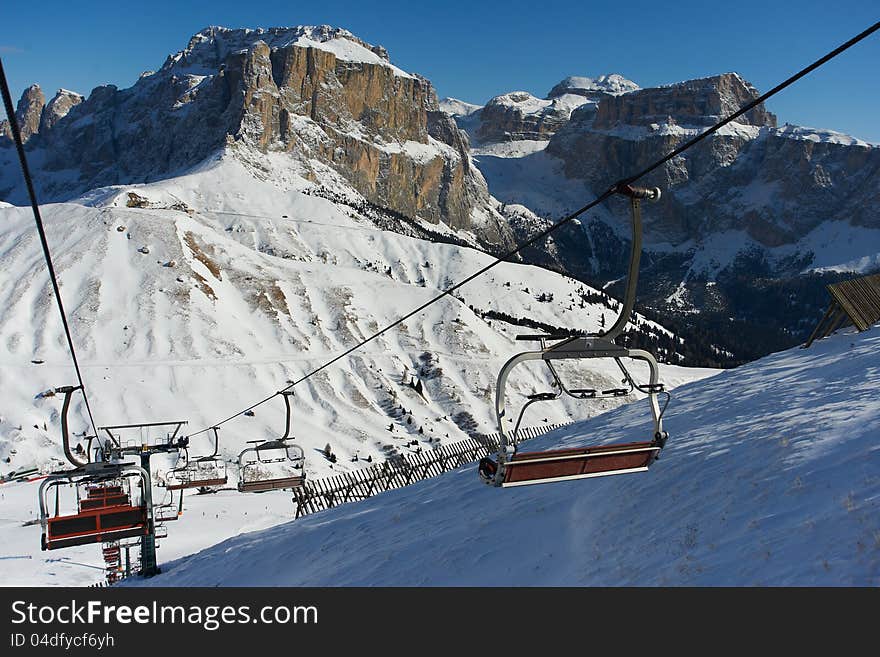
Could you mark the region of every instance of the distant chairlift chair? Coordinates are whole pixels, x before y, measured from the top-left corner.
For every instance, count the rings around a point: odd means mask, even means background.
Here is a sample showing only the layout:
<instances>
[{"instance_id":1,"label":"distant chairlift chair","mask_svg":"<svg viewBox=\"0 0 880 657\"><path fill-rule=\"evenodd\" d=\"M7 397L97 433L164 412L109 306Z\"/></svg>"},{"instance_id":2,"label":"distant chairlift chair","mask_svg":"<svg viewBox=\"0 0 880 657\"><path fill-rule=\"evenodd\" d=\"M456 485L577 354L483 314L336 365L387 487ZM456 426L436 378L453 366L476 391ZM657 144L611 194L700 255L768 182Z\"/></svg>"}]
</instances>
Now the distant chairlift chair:
<instances>
[{"instance_id":1,"label":"distant chairlift chair","mask_svg":"<svg viewBox=\"0 0 880 657\"><path fill-rule=\"evenodd\" d=\"M662 412L658 403L658 393L668 394L660 382L657 362L652 354L642 349L631 349L615 344L615 340L625 328L634 306L638 278L642 236L640 199L657 201L661 190L638 188L627 185L618 188L617 192L629 197L631 206L632 242L626 290L621 312L614 325L603 335L520 335L516 339L540 341L541 350L520 353L508 360L499 374L496 391L496 415L500 444L494 460L487 456L479 463L479 475L487 483L501 488L645 471L656 460L668 437L662 426ZM634 389L647 394L653 418L652 440L540 452L518 453L503 425L505 389L509 374L516 365L530 360L542 360L548 365L557 391L529 395L518 417L514 431L515 435L527 407L533 403L558 399L563 393L578 400L625 396ZM629 388L615 388L603 391L566 388L553 365L555 360L579 360L591 358L613 358L623 373ZM641 360L648 364L650 371L649 384L638 385L623 365L622 358Z\"/></svg>"},{"instance_id":2,"label":"distant chairlift chair","mask_svg":"<svg viewBox=\"0 0 880 657\"><path fill-rule=\"evenodd\" d=\"M184 465L171 470L166 474L165 483L166 488L170 491L194 488L208 488L225 485L228 481L225 461L218 456L219 438L217 427L212 427L214 434L214 450L210 455L194 458L189 457L188 448L184 448L183 452L184 458Z\"/></svg>"},{"instance_id":3,"label":"distant chairlift chair","mask_svg":"<svg viewBox=\"0 0 880 657\"><path fill-rule=\"evenodd\" d=\"M302 448L290 442L291 410L289 398L294 393L287 391L281 393L284 398L286 409L286 428L282 438L268 441L251 441L255 445L242 451L238 456L239 472L238 492L251 492L255 493L273 490L298 488L304 485L306 477L304 467L305 457ZM266 466L287 468L286 472L266 475Z\"/></svg>"}]
</instances>

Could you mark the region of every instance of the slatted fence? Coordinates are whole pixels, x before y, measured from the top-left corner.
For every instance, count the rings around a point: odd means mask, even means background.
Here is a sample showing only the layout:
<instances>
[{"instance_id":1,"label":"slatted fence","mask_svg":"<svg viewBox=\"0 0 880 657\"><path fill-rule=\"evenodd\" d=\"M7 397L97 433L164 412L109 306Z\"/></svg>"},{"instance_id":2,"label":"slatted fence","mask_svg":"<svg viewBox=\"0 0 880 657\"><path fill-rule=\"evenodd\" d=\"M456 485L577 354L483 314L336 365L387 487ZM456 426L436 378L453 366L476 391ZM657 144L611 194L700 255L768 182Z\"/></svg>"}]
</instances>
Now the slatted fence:
<instances>
[{"instance_id":1,"label":"slatted fence","mask_svg":"<svg viewBox=\"0 0 880 657\"><path fill-rule=\"evenodd\" d=\"M831 301L826 313L819 322L803 347L808 348L815 340L824 338L840 328L852 324L859 331L864 331L880 320L880 273L835 283L827 286Z\"/></svg>"},{"instance_id":2,"label":"slatted fence","mask_svg":"<svg viewBox=\"0 0 880 657\"><path fill-rule=\"evenodd\" d=\"M297 518L343 504L366 499L379 493L408 485L446 472L477 460L498 449L500 433L477 434L469 439L439 446L435 449L412 454L369 467L331 477L308 481L305 485L294 490ZM550 424L539 427L531 427L519 430L513 441L515 443L530 439L566 425L564 424Z\"/></svg>"}]
</instances>

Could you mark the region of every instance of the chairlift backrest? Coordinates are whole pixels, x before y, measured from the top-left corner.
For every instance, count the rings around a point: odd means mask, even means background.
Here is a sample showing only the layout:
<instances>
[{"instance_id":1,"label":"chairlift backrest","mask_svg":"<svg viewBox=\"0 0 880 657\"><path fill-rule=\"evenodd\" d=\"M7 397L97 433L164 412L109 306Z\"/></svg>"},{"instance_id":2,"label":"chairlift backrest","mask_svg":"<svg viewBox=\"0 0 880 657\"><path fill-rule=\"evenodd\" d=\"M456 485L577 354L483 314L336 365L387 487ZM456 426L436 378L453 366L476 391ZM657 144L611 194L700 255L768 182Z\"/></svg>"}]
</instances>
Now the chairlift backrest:
<instances>
[{"instance_id":1,"label":"chairlift backrest","mask_svg":"<svg viewBox=\"0 0 880 657\"><path fill-rule=\"evenodd\" d=\"M149 486L144 484L149 481L147 473L137 465L129 463L91 463L79 468L51 475L44 480L39 489L40 517L42 529L42 549L51 550L79 545L117 540L121 538L142 536L149 533L152 516L152 501ZM77 503L76 513L62 515L57 507L52 515L49 511L49 493L71 484L77 489ZM141 484L141 497L137 504L133 503L130 496L118 482L128 482L131 477L137 477Z\"/></svg>"}]
</instances>

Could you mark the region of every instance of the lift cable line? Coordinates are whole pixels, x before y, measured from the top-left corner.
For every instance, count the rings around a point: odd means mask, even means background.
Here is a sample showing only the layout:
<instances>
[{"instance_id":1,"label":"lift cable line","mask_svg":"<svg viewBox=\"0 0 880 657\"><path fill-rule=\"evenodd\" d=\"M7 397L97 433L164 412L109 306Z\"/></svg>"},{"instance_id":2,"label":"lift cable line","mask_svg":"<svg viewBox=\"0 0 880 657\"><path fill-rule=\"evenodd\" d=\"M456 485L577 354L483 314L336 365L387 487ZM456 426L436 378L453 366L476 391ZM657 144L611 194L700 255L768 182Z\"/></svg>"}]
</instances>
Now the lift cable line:
<instances>
[{"instance_id":1,"label":"lift cable line","mask_svg":"<svg viewBox=\"0 0 880 657\"><path fill-rule=\"evenodd\" d=\"M501 263L506 261L527 247L546 238L562 226L595 207L705 139L736 119L874 33L880 29L880 20L860 33L785 80L767 92L744 105L740 109L691 139L639 172L616 182L594 200L583 207L571 213L493 261L390 324L311 371L297 379L281 390L210 426L190 434L187 438L206 432L252 410L310 378L434 304Z\"/></svg>"},{"instance_id":2,"label":"lift cable line","mask_svg":"<svg viewBox=\"0 0 880 657\"><path fill-rule=\"evenodd\" d=\"M87 395L65 311L40 212L31 175L27 162L19 126L15 114L11 96L1 59L0 60L0 92L2 92L4 107L15 144L21 168L30 200L46 263L73 363L94 436L99 436Z\"/></svg>"}]
</instances>

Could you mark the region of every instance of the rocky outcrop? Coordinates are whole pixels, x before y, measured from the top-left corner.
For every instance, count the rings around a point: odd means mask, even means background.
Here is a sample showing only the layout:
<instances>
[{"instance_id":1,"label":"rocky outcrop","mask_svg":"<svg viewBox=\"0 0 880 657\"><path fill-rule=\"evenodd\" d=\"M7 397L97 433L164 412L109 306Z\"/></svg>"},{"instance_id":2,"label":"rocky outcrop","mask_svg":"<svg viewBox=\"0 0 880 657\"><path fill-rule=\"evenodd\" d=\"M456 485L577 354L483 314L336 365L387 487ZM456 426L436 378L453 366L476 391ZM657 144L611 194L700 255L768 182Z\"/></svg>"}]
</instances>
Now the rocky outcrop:
<instances>
[{"instance_id":1,"label":"rocky outcrop","mask_svg":"<svg viewBox=\"0 0 880 657\"><path fill-rule=\"evenodd\" d=\"M193 37L185 50L169 57L158 72L143 75L133 87L121 90L111 85L96 88L84 102L73 94L57 95L45 113L39 142L31 145L45 149L45 168L50 171L79 169L80 179L71 185L69 176L45 183L44 197L59 199L102 185L148 180L177 173L230 145L234 152L285 152L300 175L322 183L327 166L370 202L410 217L471 229L473 209L491 207L484 179L470 164L467 139L440 110L431 82L393 67L384 48L367 44L345 30L325 26L252 30L208 28ZM486 240L504 240L496 231Z\"/></svg>"},{"instance_id":2,"label":"rocky outcrop","mask_svg":"<svg viewBox=\"0 0 880 657\"><path fill-rule=\"evenodd\" d=\"M880 150L830 132L788 127L776 129L776 117L760 105L654 172L642 183L661 186L666 192L660 204L651 211L655 218L648 230L657 240L678 244L701 239L729 230L742 231L760 246L771 248L793 243L826 220L837 218L853 223L880 225L867 196L877 185L869 183L880 167ZM560 159L567 177L584 180L597 194L613 182L645 167L760 95L755 89L736 74L726 74L602 99L593 118L574 113L570 122L549 143L546 151Z\"/></svg>"},{"instance_id":3,"label":"rocky outcrop","mask_svg":"<svg viewBox=\"0 0 880 657\"><path fill-rule=\"evenodd\" d=\"M56 94L48 103L43 110L39 126L39 132L44 133L54 127L57 122L66 116L73 107L81 103L84 99L83 95L64 89L59 89Z\"/></svg>"},{"instance_id":4,"label":"rocky outcrop","mask_svg":"<svg viewBox=\"0 0 880 657\"><path fill-rule=\"evenodd\" d=\"M492 98L480 112L481 122L476 134L480 142L495 142L513 140L546 140L568 120L572 108L563 104L536 98L527 92L519 91Z\"/></svg>"},{"instance_id":5,"label":"rocky outcrop","mask_svg":"<svg viewBox=\"0 0 880 657\"><path fill-rule=\"evenodd\" d=\"M41 119L46 98L38 84L33 84L24 91L16 107L15 116L21 135L22 142L26 142L39 131ZM8 139L13 139L9 122L5 120L0 123L0 134Z\"/></svg>"}]
</instances>

